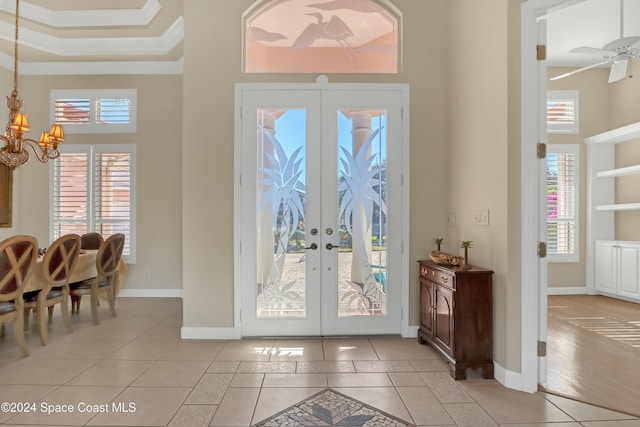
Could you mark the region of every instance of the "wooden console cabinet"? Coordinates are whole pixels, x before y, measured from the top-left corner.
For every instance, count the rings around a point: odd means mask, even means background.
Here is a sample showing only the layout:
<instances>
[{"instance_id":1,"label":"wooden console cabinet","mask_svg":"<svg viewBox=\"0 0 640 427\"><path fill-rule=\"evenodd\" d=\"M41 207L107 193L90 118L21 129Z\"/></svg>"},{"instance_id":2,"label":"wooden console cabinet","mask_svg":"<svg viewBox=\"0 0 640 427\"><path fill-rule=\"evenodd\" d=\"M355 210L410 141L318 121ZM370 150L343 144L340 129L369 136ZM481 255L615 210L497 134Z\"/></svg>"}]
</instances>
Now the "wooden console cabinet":
<instances>
[{"instance_id":1,"label":"wooden console cabinet","mask_svg":"<svg viewBox=\"0 0 640 427\"><path fill-rule=\"evenodd\" d=\"M472 266L467 270L457 267L444 267L427 260L420 262L420 326L418 337L419 343L428 343L440 352L450 364L451 374L456 380L466 379L466 368L482 368L484 378L489 379L494 378L492 328L492 271Z\"/></svg>"}]
</instances>

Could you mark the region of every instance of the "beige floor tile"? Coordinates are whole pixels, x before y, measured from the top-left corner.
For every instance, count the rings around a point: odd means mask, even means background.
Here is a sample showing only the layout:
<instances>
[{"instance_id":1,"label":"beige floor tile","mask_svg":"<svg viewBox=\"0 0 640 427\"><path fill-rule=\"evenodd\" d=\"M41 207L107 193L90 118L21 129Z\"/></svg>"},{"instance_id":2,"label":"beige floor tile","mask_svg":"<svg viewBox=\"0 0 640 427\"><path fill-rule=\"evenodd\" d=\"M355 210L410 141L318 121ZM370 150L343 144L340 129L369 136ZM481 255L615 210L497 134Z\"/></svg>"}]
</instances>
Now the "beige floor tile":
<instances>
[{"instance_id":1,"label":"beige floor tile","mask_svg":"<svg viewBox=\"0 0 640 427\"><path fill-rule=\"evenodd\" d=\"M448 369L443 365L441 360L437 359L423 359L421 360L413 360L409 361L415 370L420 372L439 371L448 371Z\"/></svg>"},{"instance_id":2,"label":"beige floor tile","mask_svg":"<svg viewBox=\"0 0 640 427\"><path fill-rule=\"evenodd\" d=\"M55 390L58 386L28 385L2 385L0 388L0 402L15 402L30 403L37 402ZM17 415L18 406L0 411L0 423L4 423L11 418Z\"/></svg>"},{"instance_id":3,"label":"beige floor tile","mask_svg":"<svg viewBox=\"0 0 640 427\"><path fill-rule=\"evenodd\" d=\"M327 373L327 378L329 387L378 387L391 386L393 385L389 377L386 373Z\"/></svg>"},{"instance_id":4,"label":"beige floor tile","mask_svg":"<svg viewBox=\"0 0 640 427\"><path fill-rule=\"evenodd\" d=\"M410 360L431 359L435 357L433 350L427 346L419 344L416 339L406 339L372 338L370 341L377 355L380 360Z\"/></svg>"},{"instance_id":5,"label":"beige floor tile","mask_svg":"<svg viewBox=\"0 0 640 427\"><path fill-rule=\"evenodd\" d=\"M133 382L132 386L137 387L194 387L206 371L208 367L209 363L205 361L157 361L138 378Z\"/></svg>"},{"instance_id":6,"label":"beige floor tile","mask_svg":"<svg viewBox=\"0 0 640 427\"><path fill-rule=\"evenodd\" d=\"M464 427L499 427L497 423L476 403L447 403L443 405L455 422L457 426Z\"/></svg>"},{"instance_id":7,"label":"beige floor tile","mask_svg":"<svg viewBox=\"0 0 640 427\"><path fill-rule=\"evenodd\" d=\"M181 341L180 333L180 329L172 326L167 327L156 326L139 336L136 340L139 341L167 342L177 342Z\"/></svg>"},{"instance_id":8,"label":"beige floor tile","mask_svg":"<svg viewBox=\"0 0 640 427\"><path fill-rule=\"evenodd\" d=\"M323 361L324 359L322 340L314 340L310 341L302 340L276 340L271 351L270 361Z\"/></svg>"},{"instance_id":9,"label":"beige floor tile","mask_svg":"<svg viewBox=\"0 0 640 427\"><path fill-rule=\"evenodd\" d=\"M395 387L410 387L408 386L424 387L425 384L421 377L415 373L403 372L394 372L388 374Z\"/></svg>"},{"instance_id":10,"label":"beige floor tile","mask_svg":"<svg viewBox=\"0 0 640 427\"><path fill-rule=\"evenodd\" d=\"M167 427L187 427L208 426L217 408L215 405L182 405Z\"/></svg>"},{"instance_id":11,"label":"beige floor tile","mask_svg":"<svg viewBox=\"0 0 640 427\"><path fill-rule=\"evenodd\" d=\"M503 424L503 426L508 427L582 427L583 425L577 422L567 422L565 423L526 423L522 424L518 423L513 424L511 423L507 424Z\"/></svg>"},{"instance_id":12,"label":"beige floor tile","mask_svg":"<svg viewBox=\"0 0 640 427\"><path fill-rule=\"evenodd\" d=\"M265 374L234 374L229 387L261 387L264 380Z\"/></svg>"},{"instance_id":13,"label":"beige floor tile","mask_svg":"<svg viewBox=\"0 0 640 427\"><path fill-rule=\"evenodd\" d=\"M423 372L419 374L424 382L433 392L441 403L456 403L473 402L473 400L455 380L446 372Z\"/></svg>"},{"instance_id":14,"label":"beige floor tile","mask_svg":"<svg viewBox=\"0 0 640 427\"><path fill-rule=\"evenodd\" d=\"M322 362L297 362L296 373L317 373L340 372L355 372L354 362L350 361L326 361Z\"/></svg>"},{"instance_id":15,"label":"beige floor tile","mask_svg":"<svg viewBox=\"0 0 640 427\"><path fill-rule=\"evenodd\" d=\"M230 383L233 376L233 374L207 374L203 375L187 398L184 404L200 404L217 405L221 402L222 398Z\"/></svg>"},{"instance_id":16,"label":"beige floor tile","mask_svg":"<svg viewBox=\"0 0 640 427\"><path fill-rule=\"evenodd\" d=\"M136 411L101 413L91 419L87 425L100 426L142 426L147 427L166 426L177 412L192 388L166 387L129 387L113 400L112 404L119 404L126 408L131 408L130 404L134 405Z\"/></svg>"},{"instance_id":17,"label":"beige floor tile","mask_svg":"<svg viewBox=\"0 0 640 427\"><path fill-rule=\"evenodd\" d=\"M346 360L344 361L363 360L379 360L378 355L377 355L368 339L344 339L327 339L323 341L324 360L329 361Z\"/></svg>"},{"instance_id":18,"label":"beige floor tile","mask_svg":"<svg viewBox=\"0 0 640 427\"><path fill-rule=\"evenodd\" d=\"M407 361L353 361L357 372L411 372L415 371L412 365Z\"/></svg>"},{"instance_id":19,"label":"beige floor tile","mask_svg":"<svg viewBox=\"0 0 640 427\"><path fill-rule=\"evenodd\" d=\"M80 331L75 331L73 335L77 334L90 341L102 341L106 340L110 341L131 340L135 339L147 331L156 326L159 320L157 318L141 317L137 317L124 319L120 318L112 318L108 311L108 306L100 314L101 323L90 328L85 328ZM87 314L90 319L90 307Z\"/></svg>"},{"instance_id":20,"label":"beige floor tile","mask_svg":"<svg viewBox=\"0 0 640 427\"><path fill-rule=\"evenodd\" d=\"M213 361L224 345L222 342L179 342L168 352L161 357L162 360L208 360L209 362Z\"/></svg>"},{"instance_id":21,"label":"beige floor tile","mask_svg":"<svg viewBox=\"0 0 640 427\"><path fill-rule=\"evenodd\" d=\"M404 403L400 397L395 387L358 387L354 388L344 387L335 387L335 391L342 393L348 396L396 417L408 422L413 421Z\"/></svg>"},{"instance_id":22,"label":"beige floor tile","mask_svg":"<svg viewBox=\"0 0 640 427\"><path fill-rule=\"evenodd\" d=\"M264 380L262 387L265 388L299 388L303 387L312 388L327 388L327 381L326 374L313 374L266 374Z\"/></svg>"},{"instance_id":23,"label":"beige floor tile","mask_svg":"<svg viewBox=\"0 0 640 427\"><path fill-rule=\"evenodd\" d=\"M268 361L270 357L273 344L273 340L240 340L238 341L227 341L222 349L216 357L215 361Z\"/></svg>"},{"instance_id":24,"label":"beige floor tile","mask_svg":"<svg viewBox=\"0 0 640 427\"><path fill-rule=\"evenodd\" d=\"M487 385L479 385L473 382L466 382L464 387L474 400L482 406L494 420L500 424L507 423L514 423L518 422L525 423L561 422L574 421L569 416L539 394L526 393L508 389L500 385L489 386Z\"/></svg>"},{"instance_id":25,"label":"beige floor tile","mask_svg":"<svg viewBox=\"0 0 640 427\"><path fill-rule=\"evenodd\" d=\"M172 342L156 342L132 341L132 342L119 349L119 350L105 357L108 359L133 360L158 360L172 348L177 344Z\"/></svg>"},{"instance_id":26,"label":"beige floor tile","mask_svg":"<svg viewBox=\"0 0 640 427\"><path fill-rule=\"evenodd\" d=\"M296 362L241 362L237 370L238 373L294 373L296 370Z\"/></svg>"},{"instance_id":27,"label":"beige floor tile","mask_svg":"<svg viewBox=\"0 0 640 427\"><path fill-rule=\"evenodd\" d=\"M581 424L585 427L640 427L640 420L614 420L610 421L590 421L586 422L584 420Z\"/></svg>"},{"instance_id":28,"label":"beige floor tile","mask_svg":"<svg viewBox=\"0 0 640 427\"><path fill-rule=\"evenodd\" d=\"M214 361L208 366L207 372L224 373L235 373L239 366L240 362L236 361Z\"/></svg>"},{"instance_id":29,"label":"beige floor tile","mask_svg":"<svg viewBox=\"0 0 640 427\"><path fill-rule=\"evenodd\" d=\"M635 419L636 417L602 408L597 407L573 400L550 394L542 394L543 397L551 402L577 421L594 421L617 420L622 420Z\"/></svg>"},{"instance_id":30,"label":"beige floor tile","mask_svg":"<svg viewBox=\"0 0 640 427\"><path fill-rule=\"evenodd\" d=\"M76 360L72 361L62 360L42 360L28 358L22 363L16 363L10 373L5 370L0 378L0 384L31 384L54 385L61 385L65 384L73 378L98 362L97 360Z\"/></svg>"},{"instance_id":31,"label":"beige floor tile","mask_svg":"<svg viewBox=\"0 0 640 427\"><path fill-rule=\"evenodd\" d=\"M402 400L408 409L416 425L424 426L429 425L454 425L453 420L446 410L429 388L424 387L397 387L397 390Z\"/></svg>"},{"instance_id":32,"label":"beige floor tile","mask_svg":"<svg viewBox=\"0 0 640 427\"><path fill-rule=\"evenodd\" d=\"M251 423L254 424L263 420L298 403L323 390L323 388L314 388L276 389L262 388Z\"/></svg>"},{"instance_id":33,"label":"beige floor tile","mask_svg":"<svg viewBox=\"0 0 640 427\"><path fill-rule=\"evenodd\" d=\"M240 426L249 426L253 415L260 390L259 388L228 388L209 426L229 427Z\"/></svg>"},{"instance_id":34,"label":"beige floor tile","mask_svg":"<svg viewBox=\"0 0 640 427\"><path fill-rule=\"evenodd\" d=\"M12 418L11 422L17 424L62 425L83 425L95 416L98 411L107 411L111 409L109 403L125 388L119 387L98 387L76 386L62 386L46 396L36 403L37 413L21 413Z\"/></svg>"},{"instance_id":35,"label":"beige floor tile","mask_svg":"<svg viewBox=\"0 0 640 427\"><path fill-rule=\"evenodd\" d=\"M77 376L67 383L67 385L106 386L128 386L153 365L153 361L106 360L105 360L102 360Z\"/></svg>"},{"instance_id":36,"label":"beige floor tile","mask_svg":"<svg viewBox=\"0 0 640 427\"><path fill-rule=\"evenodd\" d=\"M72 341L65 340L62 342L56 342L49 337L49 345L43 347L36 352L32 352L31 357L39 359L64 359L68 360L81 359L102 359L127 345L129 341L100 341L76 339Z\"/></svg>"}]
</instances>

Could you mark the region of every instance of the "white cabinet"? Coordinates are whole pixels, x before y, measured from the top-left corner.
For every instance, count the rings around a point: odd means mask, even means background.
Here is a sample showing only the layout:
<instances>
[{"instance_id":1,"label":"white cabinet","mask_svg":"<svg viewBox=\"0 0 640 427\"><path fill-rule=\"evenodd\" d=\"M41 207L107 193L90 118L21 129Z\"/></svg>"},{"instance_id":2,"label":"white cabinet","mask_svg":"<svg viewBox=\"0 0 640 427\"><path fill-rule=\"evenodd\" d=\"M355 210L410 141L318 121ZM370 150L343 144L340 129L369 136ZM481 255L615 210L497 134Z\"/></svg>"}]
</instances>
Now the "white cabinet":
<instances>
[{"instance_id":1,"label":"white cabinet","mask_svg":"<svg viewBox=\"0 0 640 427\"><path fill-rule=\"evenodd\" d=\"M594 284L595 291L611 296L615 296L636 301L640 301L640 242L614 241L595 241L595 265Z\"/></svg>"}]
</instances>

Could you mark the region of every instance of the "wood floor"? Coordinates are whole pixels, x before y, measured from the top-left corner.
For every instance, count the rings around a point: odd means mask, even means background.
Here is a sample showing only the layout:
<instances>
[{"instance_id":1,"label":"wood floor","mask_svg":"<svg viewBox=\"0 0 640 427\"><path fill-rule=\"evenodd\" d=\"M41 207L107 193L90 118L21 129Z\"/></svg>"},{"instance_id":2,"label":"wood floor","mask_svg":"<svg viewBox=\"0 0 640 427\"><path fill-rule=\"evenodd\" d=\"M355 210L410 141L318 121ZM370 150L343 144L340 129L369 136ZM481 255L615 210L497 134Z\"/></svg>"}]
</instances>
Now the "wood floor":
<instances>
[{"instance_id":1,"label":"wood floor","mask_svg":"<svg viewBox=\"0 0 640 427\"><path fill-rule=\"evenodd\" d=\"M592 404L639 416L640 408L640 305L602 296L574 295L548 296L548 382L543 390Z\"/></svg>"}]
</instances>

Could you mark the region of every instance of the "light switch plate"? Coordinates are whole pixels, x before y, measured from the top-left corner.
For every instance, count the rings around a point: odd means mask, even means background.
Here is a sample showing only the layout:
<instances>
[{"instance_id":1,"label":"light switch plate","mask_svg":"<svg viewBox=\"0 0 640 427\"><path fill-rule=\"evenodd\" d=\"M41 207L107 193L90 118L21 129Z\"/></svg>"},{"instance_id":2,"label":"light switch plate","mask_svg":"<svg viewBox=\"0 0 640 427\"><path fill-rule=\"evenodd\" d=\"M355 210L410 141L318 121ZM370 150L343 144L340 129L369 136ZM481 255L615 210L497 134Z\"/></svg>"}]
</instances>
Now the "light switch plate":
<instances>
[{"instance_id":1,"label":"light switch plate","mask_svg":"<svg viewBox=\"0 0 640 427\"><path fill-rule=\"evenodd\" d=\"M478 210L474 212L474 225L481 226L488 226L489 224L489 210Z\"/></svg>"}]
</instances>

